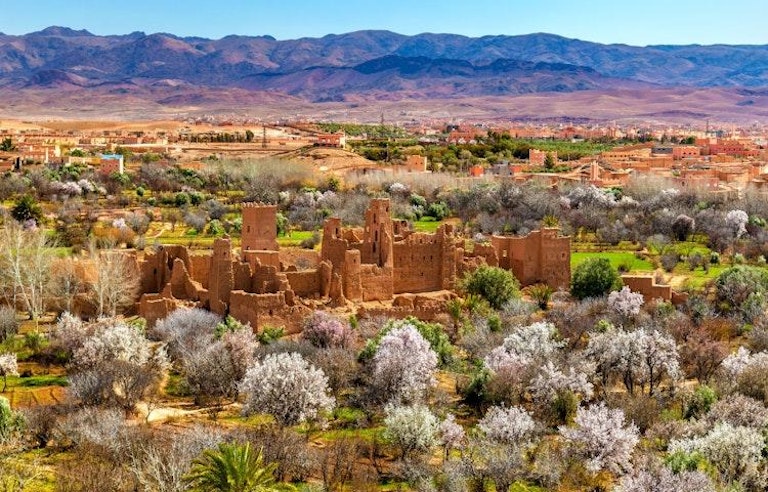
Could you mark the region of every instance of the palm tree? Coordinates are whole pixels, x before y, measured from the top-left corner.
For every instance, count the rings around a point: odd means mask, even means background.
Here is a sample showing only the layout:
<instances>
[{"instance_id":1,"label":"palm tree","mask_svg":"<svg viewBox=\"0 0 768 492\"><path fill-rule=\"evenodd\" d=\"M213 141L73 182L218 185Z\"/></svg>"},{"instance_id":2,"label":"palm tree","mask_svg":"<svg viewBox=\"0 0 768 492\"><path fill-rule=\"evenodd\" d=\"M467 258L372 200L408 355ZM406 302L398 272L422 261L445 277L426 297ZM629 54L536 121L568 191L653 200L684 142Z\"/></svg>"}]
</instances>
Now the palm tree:
<instances>
[{"instance_id":1,"label":"palm tree","mask_svg":"<svg viewBox=\"0 0 768 492\"><path fill-rule=\"evenodd\" d=\"M250 448L250 443L240 444L235 443L231 444L223 443L216 449L205 450L201 456L194 461L191 471L185 478L192 491L205 492L291 492L296 490L292 485L277 482L273 474L278 464L272 463L265 466L261 450L256 453Z\"/></svg>"}]
</instances>

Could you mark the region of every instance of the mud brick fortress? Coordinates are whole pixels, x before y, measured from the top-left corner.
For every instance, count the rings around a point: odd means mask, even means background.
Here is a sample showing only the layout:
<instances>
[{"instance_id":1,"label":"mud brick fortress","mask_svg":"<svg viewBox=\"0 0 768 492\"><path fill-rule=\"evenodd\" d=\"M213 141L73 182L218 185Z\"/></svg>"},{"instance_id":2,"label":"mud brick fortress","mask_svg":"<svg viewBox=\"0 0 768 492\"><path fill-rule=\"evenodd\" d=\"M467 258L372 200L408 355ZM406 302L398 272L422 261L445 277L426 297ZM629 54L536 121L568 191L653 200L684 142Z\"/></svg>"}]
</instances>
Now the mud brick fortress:
<instances>
[{"instance_id":1,"label":"mud brick fortress","mask_svg":"<svg viewBox=\"0 0 768 492\"><path fill-rule=\"evenodd\" d=\"M570 280L570 238L558 236L558 229L545 228L522 237L493 236L489 244L474 244L470 251L465 248L465 240L455 234L452 225L444 224L434 234L412 232L405 221L390 218L390 199L373 199L366 213L364 228L343 228L339 218L326 219L320 253L315 252L316 267L300 270L289 262L288 256L281 256L276 239L276 206L245 204L243 210L242 245L239 255L234 255L230 239L216 239L211 254L194 256L184 246L163 246L137 262L141 277L141 294L138 313L152 324L180 306L194 306L206 308L220 315L228 314L258 330L266 326L284 326L288 333L299 331L302 320L314 309L324 305L342 306L350 304L359 307L358 315L384 314L398 316L414 315L423 319L433 319L445 310L445 300L451 298L458 279L483 264L510 269L524 286L541 282L556 288L568 288Z\"/></svg>"}]
</instances>

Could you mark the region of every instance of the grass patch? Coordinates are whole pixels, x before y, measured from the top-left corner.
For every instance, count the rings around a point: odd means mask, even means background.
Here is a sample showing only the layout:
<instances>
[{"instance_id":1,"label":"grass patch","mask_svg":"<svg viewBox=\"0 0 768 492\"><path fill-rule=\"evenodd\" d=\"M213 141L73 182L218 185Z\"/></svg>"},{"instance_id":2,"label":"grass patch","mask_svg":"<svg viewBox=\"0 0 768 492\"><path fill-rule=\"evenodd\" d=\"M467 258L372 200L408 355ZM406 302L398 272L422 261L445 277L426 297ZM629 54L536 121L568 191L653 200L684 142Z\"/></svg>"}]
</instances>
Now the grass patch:
<instances>
[{"instance_id":1,"label":"grass patch","mask_svg":"<svg viewBox=\"0 0 768 492\"><path fill-rule=\"evenodd\" d=\"M442 221L437 221L431 218L424 218L418 221L413 222L413 229L417 232L431 233L435 233L440 226L442 225Z\"/></svg>"},{"instance_id":2,"label":"grass patch","mask_svg":"<svg viewBox=\"0 0 768 492\"><path fill-rule=\"evenodd\" d=\"M37 376L23 377L8 376L8 387L33 388L56 386L64 387L68 386L68 381L65 375L41 375Z\"/></svg>"},{"instance_id":3,"label":"grass patch","mask_svg":"<svg viewBox=\"0 0 768 492\"><path fill-rule=\"evenodd\" d=\"M336 429L323 431L313 435L321 439L330 441L345 438L359 438L372 442L376 436L384 430L384 427L371 427L363 429Z\"/></svg>"},{"instance_id":4,"label":"grass patch","mask_svg":"<svg viewBox=\"0 0 768 492\"><path fill-rule=\"evenodd\" d=\"M165 395L173 397L185 397L190 396L190 393L180 374L176 373L169 373L164 389Z\"/></svg>"},{"instance_id":5,"label":"grass patch","mask_svg":"<svg viewBox=\"0 0 768 492\"><path fill-rule=\"evenodd\" d=\"M634 253L623 251L611 251L607 252L575 252L571 254L571 269L575 269L580 264L590 258L607 258L613 268L618 270L620 265L629 265L630 272L653 272L654 268L652 264L644 259L637 258Z\"/></svg>"},{"instance_id":6,"label":"grass patch","mask_svg":"<svg viewBox=\"0 0 768 492\"><path fill-rule=\"evenodd\" d=\"M706 286L706 284L718 277L722 272L730 267L730 265L710 265L708 271L704 271L701 267L691 272L687 266L688 265L679 264L672 273L685 278L684 284L688 287L695 289L700 289Z\"/></svg>"},{"instance_id":7,"label":"grass patch","mask_svg":"<svg viewBox=\"0 0 768 492\"><path fill-rule=\"evenodd\" d=\"M300 247L301 242L308 239L311 239L315 231L292 231L289 236L278 236L277 241L280 247ZM321 236L322 239L322 232L320 232Z\"/></svg>"}]
</instances>

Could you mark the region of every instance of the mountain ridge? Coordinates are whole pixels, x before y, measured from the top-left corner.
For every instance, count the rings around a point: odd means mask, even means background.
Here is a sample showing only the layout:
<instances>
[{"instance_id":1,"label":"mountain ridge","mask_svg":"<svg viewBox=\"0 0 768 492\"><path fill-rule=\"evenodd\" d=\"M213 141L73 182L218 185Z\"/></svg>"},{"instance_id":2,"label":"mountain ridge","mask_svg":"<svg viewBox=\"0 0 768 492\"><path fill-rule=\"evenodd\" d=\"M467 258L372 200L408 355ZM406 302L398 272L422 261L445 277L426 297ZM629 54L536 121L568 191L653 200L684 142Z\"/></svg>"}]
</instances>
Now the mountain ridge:
<instances>
[{"instance_id":1,"label":"mountain ridge","mask_svg":"<svg viewBox=\"0 0 768 492\"><path fill-rule=\"evenodd\" d=\"M241 94L240 90L265 93L247 100L274 99L275 94L284 94L287 100L313 103L474 98L591 91L611 93L682 88L731 89L728 93L740 108L752 107L750 95L738 91L752 90L762 99L762 92L768 85L768 45L654 45L643 47L620 44L602 44L545 33L472 37L462 35L425 33L411 36L383 30L366 30L281 41L269 36L230 35L217 39L161 33L138 32L104 36L60 26L53 26L23 36L0 34L0 92L20 91L36 101L49 92L78 90L88 92L95 106L106 98L115 102L123 92L150 103L174 105L174 101L205 101L206 107L216 106L212 94Z\"/></svg>"}]
</instances>

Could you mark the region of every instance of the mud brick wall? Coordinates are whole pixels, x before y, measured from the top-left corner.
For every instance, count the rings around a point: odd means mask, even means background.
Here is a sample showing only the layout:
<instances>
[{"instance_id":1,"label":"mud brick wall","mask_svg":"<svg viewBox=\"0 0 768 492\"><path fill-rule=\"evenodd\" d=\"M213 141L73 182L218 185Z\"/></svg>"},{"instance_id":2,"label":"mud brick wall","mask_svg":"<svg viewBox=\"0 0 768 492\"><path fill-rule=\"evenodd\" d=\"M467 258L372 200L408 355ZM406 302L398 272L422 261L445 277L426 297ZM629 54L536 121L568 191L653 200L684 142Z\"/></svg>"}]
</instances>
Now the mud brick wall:
<instances>
[{"instance_id":1,"label":"mud brick wall","mask_svg":"<svg viewBox=\"0 0 768 492\"><path fill-rule=\"evenodd\" d=\"M277 241L277 224L276 220L277 208L275 205L267 205L252 203L243 204L242 215L242 251L253 250L269 250L276 251L279 247Z\"/></svg>"},{"instance_id":2,"label":"mud brick wall","mask_svg":"<svg viewBox=\"0 0 768 492\"><path fill-rule=\"evenodd\" d=\"M656 284L652 276L644 276L622 275L622 280L625 286L627 286L633 291L643 295L645 302L649 302L656 299L661 299L665 301L670 301L673 297L671 285L660 285Z\"/></svg>"},{"instance_id":3,"label":"mud brick wall","mask_svg":"<svg viewBox=\"0 0 768 492\"><path fill-rule=\"evenodd\" d=\"M317 297L321 294L322 288L321 270L317 270L285 272L285 275L291 287L295 294L301 297Z\"/></svg>"},{"instance_id":4,"label":"mud brick wall","mask_svg":"<svg viewBox=\"0 0 768 492\"><path fill-rule=\"evenodd\" d=\"M557 228L546 228L538 231L534 231L523 237L514 237L492 236L491 243L496 252L499 267L512 271L523 287L537 283L545 283L554 288L568 288L570 284L570 237L559 237Z\"/></svg>"},{"instance_id":5,"label":"mud brick wall","mask_svg":"<svg viewBox=\"0 0 768 492\"><path fill-rule=\"evenodd\" d=\"M394 294L393 281L393 270L390 268L385 268L369 264L364 264L360 266L360 282L362 294L362 300L365 301L389 300L393 298Z\"/></svg>"}]
</instances>

